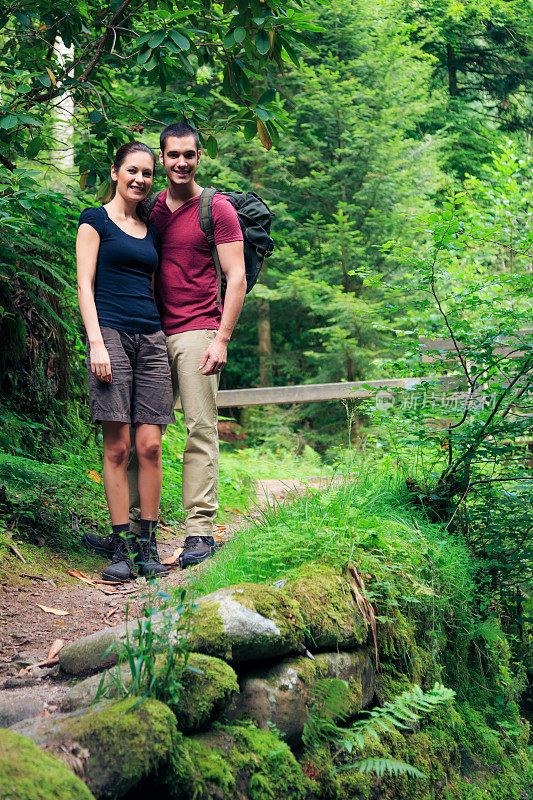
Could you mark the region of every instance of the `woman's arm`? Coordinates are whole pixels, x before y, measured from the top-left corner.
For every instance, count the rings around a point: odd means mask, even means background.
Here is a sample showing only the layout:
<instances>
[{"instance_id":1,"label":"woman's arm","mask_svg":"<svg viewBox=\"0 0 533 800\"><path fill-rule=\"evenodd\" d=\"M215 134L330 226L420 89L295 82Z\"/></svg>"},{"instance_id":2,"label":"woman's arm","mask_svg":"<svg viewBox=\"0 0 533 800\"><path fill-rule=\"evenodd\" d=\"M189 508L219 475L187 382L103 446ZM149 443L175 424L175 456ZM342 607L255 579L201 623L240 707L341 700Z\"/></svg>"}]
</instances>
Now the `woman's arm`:
<instances>
[{"instance_id":1,"label":"woman's arm","mask_svg":"<svg viewBox=\"0 0 533 800\"><path fill-rule=\"evenodd\" d=\"M111 382L112 378L109 354L104 344L101 332L94 300L94 284L100 239L99 234L90 224L82 223L78 230L76 245L78 296L80 310L90 344L91 369L94 375L102 381Z\"/></svg>"}]
</instances>

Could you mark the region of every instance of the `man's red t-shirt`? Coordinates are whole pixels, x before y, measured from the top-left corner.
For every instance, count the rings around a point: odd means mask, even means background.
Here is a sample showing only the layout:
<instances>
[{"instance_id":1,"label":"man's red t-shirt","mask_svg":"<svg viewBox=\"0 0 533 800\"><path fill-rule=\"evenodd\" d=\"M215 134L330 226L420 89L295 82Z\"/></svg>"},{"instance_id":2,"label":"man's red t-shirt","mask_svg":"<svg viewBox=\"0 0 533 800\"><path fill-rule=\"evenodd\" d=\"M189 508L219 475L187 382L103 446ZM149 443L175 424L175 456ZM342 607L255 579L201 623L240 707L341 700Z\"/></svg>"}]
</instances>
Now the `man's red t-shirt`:
<instances>
[{"instance_id":1,"label":"man's red t-shirt","mask_svg":"<svg viewBox=\"0 0 533 800\"><path fill-rule=\"evenodd\" d=\"M156 277L156 292L158 296L162 327L166 335L199 329L218 330L221 317L221 307L217 305L217 276L207 239L199 225L199 196L192 198L172 213L166 203L166 189L157 200L152 213L151 220L158 230L161 238L161 265ZM244 240L235 208L227 198L217 193L213 199L212 211L215 243L220 244Z\"/></svg>"}]
</instances>

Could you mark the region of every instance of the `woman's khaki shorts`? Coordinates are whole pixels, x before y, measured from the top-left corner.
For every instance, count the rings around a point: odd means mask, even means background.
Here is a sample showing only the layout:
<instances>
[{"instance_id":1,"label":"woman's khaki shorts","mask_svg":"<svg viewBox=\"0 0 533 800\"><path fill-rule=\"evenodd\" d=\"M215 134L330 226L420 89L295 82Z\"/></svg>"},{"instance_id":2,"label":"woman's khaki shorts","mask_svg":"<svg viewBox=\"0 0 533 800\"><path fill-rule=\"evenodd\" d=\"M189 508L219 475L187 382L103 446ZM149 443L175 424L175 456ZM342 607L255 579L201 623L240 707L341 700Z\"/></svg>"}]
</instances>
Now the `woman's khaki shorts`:
<instances>
[{"instance_id":1,"label":"woman's khaki shorts","mask_svg":"<svg viewBox=\"0 0 533 800\"><path fill-rule=\"evenodd\" d=\"M104 342L110 356L112 379L110 383L101 381L91 372L90 355L90 346L87 341L87 367L90 405L94 422L111 421L129 423L143 423L163 425L175 422L173 407L173 394L165 335L162 330L154 333L128 333L103 326L101 330Z\"/></svg>"}]
</instances>

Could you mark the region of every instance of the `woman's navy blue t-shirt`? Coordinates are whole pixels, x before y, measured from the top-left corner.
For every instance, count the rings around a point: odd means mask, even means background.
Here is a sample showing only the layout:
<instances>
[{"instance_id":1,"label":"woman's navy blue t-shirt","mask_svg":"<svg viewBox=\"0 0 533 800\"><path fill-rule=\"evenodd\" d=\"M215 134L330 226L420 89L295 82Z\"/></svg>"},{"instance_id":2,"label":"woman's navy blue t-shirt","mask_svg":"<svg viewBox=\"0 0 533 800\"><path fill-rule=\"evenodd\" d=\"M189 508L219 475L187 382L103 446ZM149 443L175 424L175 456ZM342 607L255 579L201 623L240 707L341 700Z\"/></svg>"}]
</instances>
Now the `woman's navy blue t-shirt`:
<instances>
[{"instance_id":1,"label":"woman's navy blue t-shirt","mask_svg":"<svg viewBox=\"0 0 533 800\"><path fill-rule=\"evenodd\" d=\"M131 333L151 333L161 329L160 317L152 294L151 281L153 273L158 268L160 247L159 233L153 225L148 225L147 235L142 240L126 233L110 219L104 206L87 208L81 213L78 226L85 223L90 225L99 233L100 241L95 278L94 297L100 325Z\"/></svg>"}]
</instances>

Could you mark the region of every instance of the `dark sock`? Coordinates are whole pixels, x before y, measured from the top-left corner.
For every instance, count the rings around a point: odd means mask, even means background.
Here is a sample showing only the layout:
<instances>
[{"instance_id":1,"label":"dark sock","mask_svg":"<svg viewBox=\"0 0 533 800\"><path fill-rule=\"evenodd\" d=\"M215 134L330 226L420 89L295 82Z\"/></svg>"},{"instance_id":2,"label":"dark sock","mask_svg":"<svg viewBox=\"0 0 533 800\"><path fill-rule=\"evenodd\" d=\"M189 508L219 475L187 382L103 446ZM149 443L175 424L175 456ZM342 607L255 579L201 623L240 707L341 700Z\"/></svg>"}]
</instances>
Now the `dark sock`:
<instances>
[{"instance_id":1,"label":"dark sock","mask_svg":"<svg viewBox=\"0 0 533 800\"><path fill-rule=\"evenodd\" d=\"M141 519L140 522L140 534L142 539L147 539L151 538L151 534L155 535L157 527L157 520Z\"/></svg>"},{"instance_id":2,"label":"dark sock","mask_svg":"<svg viewBox=\"0 0 533 800\"><path fill-rule=\"evenodd\" d=\"M113 534L117 534L121 535L129 532L130 527L129 523L130 522L118 525L112 525Z\"/></svg>"}]
</instances>

